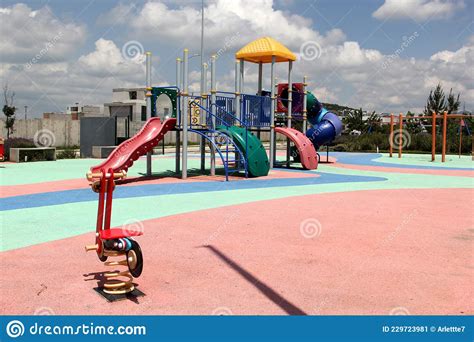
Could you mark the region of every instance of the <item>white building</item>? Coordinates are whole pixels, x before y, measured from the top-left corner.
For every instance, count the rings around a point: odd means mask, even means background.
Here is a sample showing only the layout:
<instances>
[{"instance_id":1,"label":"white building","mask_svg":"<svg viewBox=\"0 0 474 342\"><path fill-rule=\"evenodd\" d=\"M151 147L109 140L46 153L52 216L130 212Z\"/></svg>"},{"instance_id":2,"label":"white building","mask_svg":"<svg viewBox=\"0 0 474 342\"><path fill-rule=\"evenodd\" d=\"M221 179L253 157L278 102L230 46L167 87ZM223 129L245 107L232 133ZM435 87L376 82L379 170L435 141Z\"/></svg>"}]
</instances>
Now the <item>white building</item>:
<instances>
[{"instance_id":1,"label":"white building","mask_svg":"<svg viewBox=\"0 0 474 342\"><path fill-rule=\"evenodd\" d=\"M146 105L145 88L117 88L113 89L112 102L104 104L104 115L114 117L127 117L131 121L146 121Z\"/></svg>"},{"instance_id":2,"label":"white building","mask_svg":"<svg viewBox=\"0 0 474 342\"><path fill-rule=\"evenodd\" d=\"M104 111L102 106L98 105L89 105L76 103L74 104L66 107L66 114L70 115L76 119L83 116L89 117L94 116L92 117L99 116L104 116Z\"/></svg>"}]
</instances>

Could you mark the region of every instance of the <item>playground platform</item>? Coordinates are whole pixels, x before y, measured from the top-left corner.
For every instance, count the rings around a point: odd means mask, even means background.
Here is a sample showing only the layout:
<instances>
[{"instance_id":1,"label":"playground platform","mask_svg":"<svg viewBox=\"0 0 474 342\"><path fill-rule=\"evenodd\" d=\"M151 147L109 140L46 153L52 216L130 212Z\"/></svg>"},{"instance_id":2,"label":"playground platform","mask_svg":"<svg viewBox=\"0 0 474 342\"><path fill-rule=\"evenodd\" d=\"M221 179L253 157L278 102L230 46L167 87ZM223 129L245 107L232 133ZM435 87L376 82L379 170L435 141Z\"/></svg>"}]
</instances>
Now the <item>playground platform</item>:
<instances>
[{"instance_id":1,"label":"playground platform","mask_svg":"<svg viewBox=\"0 0 474 342\"><path fill-rule=\"evenodd\" d=\"M430 162L430 155L405 155L400 159L372 153L331 153L327 164L323 153L317 170L305 171L295 165L289 169L273 169L268 176L256 178L231 177L227 183L221 171L214 177L199 175L200 160L198 154L188 156L189 178L183 182L174 175L174 155L153 156L153 177L137 179L145 174L146 160L140 157L129 171L127 182L114 191L112 226L131 225L142 229L145 235L137 237L145 258L143 274L134 281L146 296L109 303L92 290L102 281L105 268L94 253L86 253L83 247L93 241L97 209L97 194L92 192L85 177L86 170L98 163L96 159L59 160L52 162L0 163L0 209L2 213L1 255L3 276L0 280L0 314L112 315L117 314L141 315L170 314L208 315L217 314L252 315L384 315L388 314L439 315L474 314L472 298L474 218L474 171L471 157L447 156L447 163Z\"/></svg>"}]
</instances>

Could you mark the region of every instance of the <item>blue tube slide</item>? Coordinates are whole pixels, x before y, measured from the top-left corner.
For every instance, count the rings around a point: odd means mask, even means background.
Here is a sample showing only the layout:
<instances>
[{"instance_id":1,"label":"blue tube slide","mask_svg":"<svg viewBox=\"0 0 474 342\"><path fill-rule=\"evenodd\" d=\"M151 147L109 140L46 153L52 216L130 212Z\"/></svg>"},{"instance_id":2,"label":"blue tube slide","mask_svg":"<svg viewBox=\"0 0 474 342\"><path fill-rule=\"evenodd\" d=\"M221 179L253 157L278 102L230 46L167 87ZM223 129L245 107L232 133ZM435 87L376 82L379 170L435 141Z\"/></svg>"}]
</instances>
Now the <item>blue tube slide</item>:
<instances>
[{"instance_id":1,"label":"blue tube slide","mask_svg":"<svg viewBox=\"0 0 474 342\"><path fill-rule=\"evenodd\" d=\"M312 93L308 92L307 101L307 117L312 127L306 131L306 135L312 142L316 149L323 145L329 144L331 142L342 132L343 126L341 121L337 115L325 109L322 105Z\"/></svg>"}]
</instances>

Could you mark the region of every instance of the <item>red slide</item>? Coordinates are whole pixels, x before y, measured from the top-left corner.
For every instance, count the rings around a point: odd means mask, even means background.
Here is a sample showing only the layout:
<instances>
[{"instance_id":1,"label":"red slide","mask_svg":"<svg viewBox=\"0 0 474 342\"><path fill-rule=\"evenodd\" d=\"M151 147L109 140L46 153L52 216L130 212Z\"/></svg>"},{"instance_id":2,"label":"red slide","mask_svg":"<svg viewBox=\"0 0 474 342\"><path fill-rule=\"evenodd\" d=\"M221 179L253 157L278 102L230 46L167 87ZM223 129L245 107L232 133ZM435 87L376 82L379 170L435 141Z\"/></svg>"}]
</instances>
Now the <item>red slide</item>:
<instances>
[{"instance_id":1,"label":"red slide","mask_svg":"<svg viewBox=\"0 0 474 342\"><path fill-rule=\"evenodd\" d=\"M132 166L133 162L148 152L161 141L166 133L175 127L176 123L176 118L169 118L162 123L160 118L150 118L136 135L120 144L109 156L104 162L90 169L93 174L101 171L101 169L109 170L111 167L116 172L125 171Z\"/></svg>"},{"instance_id":2,"label":"red slide","mask_svg":"<svg viewBox=\"0 0 474 342\"><path fill-rule=\"evenodd\" d=\"M312 142L307 138L305 134L295 129L289 128L279 127L275 127L275 132L279 133L284 135L294 142L295 145L298 150L300 157L302 166L306 169L310 170L317 169L318 161L316 150Z\"/></svg>"}]
</instances>

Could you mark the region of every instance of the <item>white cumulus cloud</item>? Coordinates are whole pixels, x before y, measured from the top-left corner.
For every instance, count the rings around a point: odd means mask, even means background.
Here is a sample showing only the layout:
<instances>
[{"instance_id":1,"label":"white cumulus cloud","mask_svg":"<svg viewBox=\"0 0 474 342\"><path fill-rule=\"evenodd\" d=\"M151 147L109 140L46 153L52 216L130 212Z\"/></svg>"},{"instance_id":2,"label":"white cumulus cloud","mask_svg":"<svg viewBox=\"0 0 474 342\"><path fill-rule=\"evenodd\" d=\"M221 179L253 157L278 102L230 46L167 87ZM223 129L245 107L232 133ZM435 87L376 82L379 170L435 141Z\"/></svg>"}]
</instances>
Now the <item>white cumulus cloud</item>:
<instances>
[{"instance_id":1,"label":"white cumulus cloud","mask_svg":"<svg viewBox=\"0 0 474 342\"><path fill-rule=\"evenodd\" d=\"M7 8L0 8L0 35L2 38L0 41L0 49L2 58L2 62L21 63L27 63L36 58L35 63L55 62L65 60L84 42L86 33L84 25L59 20L51 11L47 6L37 10L33 10L25 4L17 4Z\"/></svg>"},{"instance_id":2,"label":"white cumulus cloud","mask_svg":"<svg viewBox=\"0 0 474 342\"><path fill-rule=\"evenodd\" d=\"M375 11L372 15L379 20L396 19L402 19L411 18L418 21L425 21L431 19L441 19L450 17L458 10L464 7L463 1L455 0L385 0L384 4Z\"/></svg>"}]
</instances>

